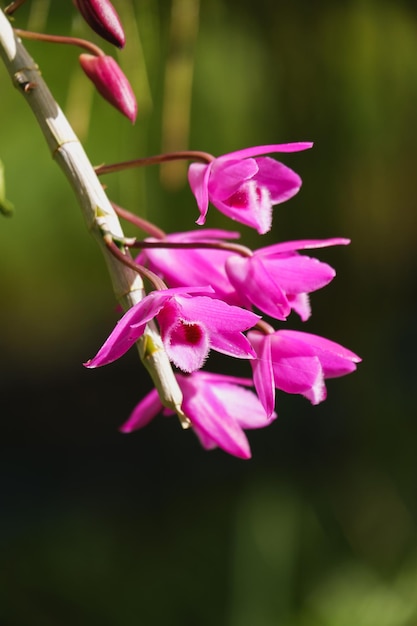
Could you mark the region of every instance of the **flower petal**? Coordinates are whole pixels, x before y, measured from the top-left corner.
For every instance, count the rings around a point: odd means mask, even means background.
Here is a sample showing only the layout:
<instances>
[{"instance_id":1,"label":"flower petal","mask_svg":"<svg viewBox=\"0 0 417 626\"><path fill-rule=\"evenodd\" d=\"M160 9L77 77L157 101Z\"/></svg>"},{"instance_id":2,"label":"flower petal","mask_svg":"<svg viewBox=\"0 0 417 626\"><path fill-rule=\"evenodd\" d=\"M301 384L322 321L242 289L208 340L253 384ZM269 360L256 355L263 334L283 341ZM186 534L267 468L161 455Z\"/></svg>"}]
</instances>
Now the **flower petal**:
<instances>
[{"instance_id":1,"label":"flower petal","mask_svg":"<svg viewBox=\"0 0 417 626\"><path fill-rule=\"evenodd\" d=\"M196 199L200 214L197 224L202 225L204 224L209 205L208 184L211 171L211 164L193 163L189 165L188 174L188 178L191 189Z\"/></svg>"},{"instance_id":2,"label":"flower petal","mask_svg":"<svg viewBox=\"0 0 417 626\"><path fill-rule=\"evenodd\" d=\"M150 320L154 318L164 305L167 299L172 298L172 290L166 290L164 291L155 291L145 297L142 301L130 308L118 322L113 330L96 355L84 364L87 368L94 368L108 364L119 358L132 347L132 346L142 335L146 325Z\"/></svg>"},{"instance_id":3,"label":"flower petal","mask_svg":"<svg viewBox=\"0 0 417 626\"><path fill-rule=\"evenodd\" d=\"M236 386L219 394L215 388L205 385L203 390L192 380L186 379L179 383L184 395L183 411L191 420L197 435L200 435L202 444L211 448L214 443L230 454L245 459L250 458L251 454L249 444L245 434L232 414L232 407L230 404L241 390Z\"/></svg>"},{"instance_id":4,"label":"flower petal","mask_svg":"<svg viewBox=\"0 0 417 626\"><path fill-rule=\"evenodd\" d=\"M163 407L158 395L157 389L152 389L136 406L133 410L128 419L120 428L120 432L129 433L145 426L157 415L162 411Z\"/></svg>"},{"instance_id":5,"label":"flower petal","mask_svg":"<svg viewBox=\"0 0 417 626\"><path fill-rule=\"evenodd\" d=\"M287 153L303 151L312 147L314 142L292 142L294 143L278 144L274 144L252 147L228 153L219 158L223 159L236 158L244 159L271 153Z\"/></svg>"},{"instance_id":6,"label":"flower petal","mask_svg":"<svg viewBox=\"0 0 417 626\"><path fill-rule=\"evenodd\" d=\"M257 358L251 362L253 373L254 384L260 400L268 417L273 415L275 403L275 386L272 367L271 346L271 341L269 336L256 331L252 331L248 333L248 338L256 352Z\"/></svg>"},{"instance_id":7,"label":"flower petal","mask_svg":"<svg viewBox=\"0 0 417 626\"><path fill-rule=\"evenodd\" d=\"M237 191L245 181L249 180L255 176L258 172L259 168L255 159L250 159L231 161L225 161L221 158L214 161L208 186L209 195L210 199L225 201Z\"/></svg>"},{"instance_id":8,"label":"flower petal","mask_svg":"<svg viewBox=\"0 0 417 626\"><path fill-rule=\"evenodd\" d=\"M326 392L324 382L323 370L319 358L314 356L300 357L280 358L275 362L273 353L272 358L272 365L276 387L287 393L296 394L301 394L307 397L313 404L317 404L326 398Z\"/></svg>"},{"instance_id":9,"label":"flower petal","mask_svg":"<svg viewBox=\"0 0 417 626\"><path fill-rule=\"evenodd\" d=\"M251 257L242 257L235 255L229 257L226 263L226 271L231 283L237 291L250 303L266 314L283 321L287 318L291 311L286 295L276 278L264 267L263 260L256 257L255 255Z\"/></svg>"},{"instance_id":10,"label":"flower petal","mask_svg":"<svg viewBox=\"0 0 417 626\"><path fill-rule=\"evenodd\" d=\"M323 371L326 378L338 377L353 372L356 368L356 364L360 362L361 358L353 352L330 340L313 334L290 330L280 330L277 334L280 338L279 349L281 354L285 352L286 355L297 354L305 354L317 355L320 360Z\"/></svg>"},{"instance_id":11,"label":"flower petal","mask_svg":"<svg viewBox=\"0 0 417 626\"><path fill-rule=\"evenodd\" d=\"M344 238L328 238L330 239L316 240L299 240L282 242L261 248L256 251L257 256L267 256L298 251L306 249L312 249L328 247L336 245L346 245L350 244L350 239Z\"/></svg>"},{"instance_id":12,"label":"flower petal","mask_svg":"<svg viewBox=\"0 0 417 626\"><path fill-rule=\"evenodd\" d=\"M300 176L290 168L280 162L268 157L261 157L256 160L259 167L259 171L255 178L258 186L267 188L269 192L272 205L280 204L288 200L298 193L302 183Z\"/></svg>"},{"instance_id":13,"label":"flower petal","mask_svg":"<svg viewBox=\"0 0 417 626\"><path fill-rule=\"evenodd\" d=\"M273 257L259 257L258 262L267 276L281 288L286 294L310 293L323 287L329 283L335 277L336 273L334 269L329 265L318 260L304 255L292 254L294 255L284 255Z\"/></svg>"}]
</instances>

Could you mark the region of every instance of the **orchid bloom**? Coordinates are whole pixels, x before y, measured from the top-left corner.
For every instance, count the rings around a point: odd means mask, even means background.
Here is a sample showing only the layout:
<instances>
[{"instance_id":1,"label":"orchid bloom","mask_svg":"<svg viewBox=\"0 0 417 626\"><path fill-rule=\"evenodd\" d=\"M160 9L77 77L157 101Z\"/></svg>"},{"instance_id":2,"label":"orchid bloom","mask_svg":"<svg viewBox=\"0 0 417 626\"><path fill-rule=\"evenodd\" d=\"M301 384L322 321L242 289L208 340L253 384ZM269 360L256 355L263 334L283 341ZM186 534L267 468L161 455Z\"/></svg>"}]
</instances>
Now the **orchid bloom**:
<instances>
[{"instance_id":1,"label":"orchid bloom","mask_svg":"<svg viewBox=\"0 0 417 626\"><path fill-rule=\"evenodd\" d=\"M125 35L118 15L115 9L109 0L73 0L73 3L90 27L98 34L106 40L122 49L125 44Z\"/></svg>"},{"instance_id":2,"label":"orchid bloom","mask_svg":"<svg viewBox=\"0 0 417 626\"><path fill-rule=\"evenodd\" d=\"M307 320L311 313L308 294L327 285L335 277L335 270L327 264L310 257L298 254L298 250L326 247L336 245L346 245L350 243L349 239L334 238L325 240L306 240L280 243L262 248L254 252L252 256L244 257L237 255L231 255L227 258L225 269L231 283L242 298L240 304L244 306L254 305L262 312L279 320L286 320L292 309L298 313L303 321Z\"/></svg>"},{"instance_id":3,"label":"orchid bloom","mask_svg":"<svg viewBox=\"0 0 417 626\"><path fill-rule=\"evenodd\" d=\"M209 202L230 218L254 228L261 234L269 232L272 222L272 207L291 198L299 191L302 182L300 177L292 170L281 163L262 154L281 152L285 153L301 151L309 148L314 144L307 142L294 143L259 146L237 151L215 158L208 164L194 162L190 165L188 175L190 186L195 197L201 214L196 223L201 225L205 223Z\"/></svg>"},{"instance_id":4,"label":"orchid bloom","mask_svg":"<svg viewBox=\"0 0 417 626\"><path fill-rule=\"evenodd\" d=\"M260 318L253 313L235 306L231 306L220 300L204 295L193 295L197 291L201 293L203 288L199 288L182 288L153 291L125 313L94 358L85 363L86 367L92 368L108 364L119 358L143 335L147 323L155 318L158 322L164 347L170 360L182 371L189 373L202 367L211 349L236 358L255 358L255 353L248 340L242 333L252 327ZM211 292L206 287L205 292Z\"/></svg>"},{"instance_id":5,"label":"orchid bloom","mask_svg":"<svg viewBox=\"0 0 417 626\"><path fill-rule=\"evenodd\" d=\"M243 302L232 285L226 272L226 261L233 253L228 250L216 249L198 248L198 244L202 242L222 242L239 238L240 233L218 229L199 229L199 230L167 234L163 240L169 243L180 243L195 244L197 248L145 248L137 258L135 262L147 266L158 275L171 287L196 286L206 284L212 288L216 297L230 304L241 306ZM159 241L149 237L146 241Z\"/></svg>"},{"instance_id":6,"label":"orchid bloom","mask_svg":"<svg viewBox=\"0 0 417 626\"><path fill-rule=\"evenodd\" d=\"M229 454L245 459L251 458L251 453L249 443L243 429L252 429L266 427L277 416L273 413L268 417L255 393L245 387L253 385L252 380L201 371L188 375L175 374L183 395L183 403L182 407L203 447L209 449L220 447ZM172 411L164 409L154 388L135 408L127 421L121 428L122 432L129 433L146 425L158 414L173 415Z\"/></svg>"},{"instance_id":7,"label":"orchid bloom","mask_svg":"<svg viewBox=\"0 0 417 626\"><path fill-rule=\"evenodd\" d=\"M129 119L133 124L137 115L137 103L132 89L128 80L115 60L110 56L105 55L99 56L84 53L79 56L80 65L87 76L93 83L100 94L111 104Z\"/></svg>"},{"instance_id":8,"label":"orchid bloom","mask_svg":"<svg viewBox=\"0 0 417 626\"><path fill-rule=\"evenodd\" d=\"M267 414L272 415L275 403L275 388L293 394L301 394L310 400L314 405L326 399L325 379L342 376L352 372L356 369L356 364L361 361L360 357L337 343L316 335L292 330L280 330L266 335L256 331L249 332L248 337L257 354L257 360L251 361L253 372L255 388Z\"/></svg>"},{"instance_id":9,"label":"orchid bloom","mask_svg":"<svg viewBox=\"0 0 417 626\"><path fill-rule=\"evenodd\" d=\"M338 238L323 240L307 240L279 243L259 249L245 256L226 249L198 249L198 243L209 242L223 244L226 240L237 239L238 233L216 229L203 229L196 231L170 234L165 237L167 243L194 243L197 248L146 248L137 259L139 263L146 264L172 287L208 284L214 289L215 296L231 304L248 308L254 306L264 313L279 320L285 320L292 310L296 311L305 322L311 314L308 294L327 285L335 277L335 270L327 264L305 255L300 255L298 251L302 250L349 244L350 239ZM150 238L146 241L157 241Z\"/></svg>"}]
</instances>

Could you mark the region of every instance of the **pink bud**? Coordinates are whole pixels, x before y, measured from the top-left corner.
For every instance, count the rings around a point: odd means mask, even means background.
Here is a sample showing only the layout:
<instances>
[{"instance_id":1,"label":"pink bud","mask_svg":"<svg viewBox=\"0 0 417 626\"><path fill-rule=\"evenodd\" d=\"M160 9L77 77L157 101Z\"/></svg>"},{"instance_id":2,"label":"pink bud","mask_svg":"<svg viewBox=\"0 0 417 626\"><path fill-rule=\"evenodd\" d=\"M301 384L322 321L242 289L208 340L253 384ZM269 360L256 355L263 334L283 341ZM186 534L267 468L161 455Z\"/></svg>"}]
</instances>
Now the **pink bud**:
<instances>
[{"instance_id":1,"label":"pink bud","mask_svg":"<svg viewBox=\"0 0 417 626\"><path fill-rule=\"evenodd\" d=\"M133 92L129 82L117 63L112 57L106 55L100 56L96 56L88 54L81 54L79 60L82 68L88 77L94 84L100 94L110 103L128 118L132 123L135 121L137 113L137 103Z\"/></svg>"},{"instance_id":2,"label":"pink bud","mask_svg":"<svg viewBox=\"0 0 417 626\"><path fill-rule=\"evenodd\" d=\"M118 14L109 0L73 0L74 5L79 11L85 20L94 31L106 40L120 48L123 48L125 44L125 35Z\"/></svg>"}]
</instances>

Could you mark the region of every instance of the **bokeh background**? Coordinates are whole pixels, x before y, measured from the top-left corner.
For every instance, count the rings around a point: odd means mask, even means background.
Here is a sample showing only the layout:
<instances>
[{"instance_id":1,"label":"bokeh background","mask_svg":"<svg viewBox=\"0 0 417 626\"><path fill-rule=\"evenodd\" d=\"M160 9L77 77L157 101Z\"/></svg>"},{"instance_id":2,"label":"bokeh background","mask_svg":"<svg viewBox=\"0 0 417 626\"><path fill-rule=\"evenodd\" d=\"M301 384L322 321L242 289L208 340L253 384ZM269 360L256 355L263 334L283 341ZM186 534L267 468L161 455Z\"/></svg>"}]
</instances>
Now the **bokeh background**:
<instances>
[{"instance_id":1,"label":"bokeh background","mask_svg":"<svg viewBox=\"0 0 417 626\"><path fill-rule=\"evenodd\" d=\"M417 122L417 8L412 0L347 0L343 1L223 0L113 0L125 26L128 44L121 54L102 43L104 50L116 55L139 97L139 115L135 127L97 96L79 68L76 49L32 42L26 44L83 142L94 165L186 147L220 154L252 145L313 139L314 150L285 156L285 162L301 174L304 184L298 196L275 210L274 230L262 239L243 228L244 242L253 247L291 238L351 237L351 247L321 250L319 256L337 268L338 276L328 288L312 295L313 315L304 329L332 338L364 357L356 374L328 382L328 401L314 408L304 398L278 394L278 420L266 430L249 433L254 459L242 462L220 451L204 452L191 432L183 432L175 419L159 418L143 430L127 436L117 430L151 383L133 351L109 367L87 372L81 364L95 353L119 315L101 254L88 233L68 183L51 158L28 107L0 67L0 154L5 170L8 198L16 205L12 218L0 217L0 510L0 623L9 626L162 626L415 626L417 622L417 426L416 422L417 216L416 164ZM198 214L187 184L183 165L106 176L111 199L173 231L191 228ZM15 15L17 26L99 39L89 32L70 2L30 0ZM233 224L211 209L206 225L233 228ZM211 356L212 368L226 363Z\"/></svg>"}]
</instances>

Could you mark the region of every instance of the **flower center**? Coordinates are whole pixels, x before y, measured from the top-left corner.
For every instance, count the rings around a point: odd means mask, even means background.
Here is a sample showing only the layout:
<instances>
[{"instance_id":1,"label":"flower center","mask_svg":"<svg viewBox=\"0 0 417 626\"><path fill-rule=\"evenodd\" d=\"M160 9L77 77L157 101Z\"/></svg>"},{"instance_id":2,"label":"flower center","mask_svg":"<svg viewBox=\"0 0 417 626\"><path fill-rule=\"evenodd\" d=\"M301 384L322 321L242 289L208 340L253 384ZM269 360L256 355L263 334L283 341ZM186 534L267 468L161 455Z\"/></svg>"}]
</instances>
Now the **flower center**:
<instances>
[{"instance_id":1,"label":"flower center","mask_svg":"<svg viewBox=\"0 0 417 626\"><path fill-rule=\"evenodd\" d=\"M201 324L191 322L187 322L183 320L176 326L173 336L175 335L175 340L180 342L181 341L189 345L199 345L201 342L204 334L202 329Z\"/></svg>"},{"instance_id":2,"label":"flower center","mask_svg":"<svg viewBox=\"0 0 417 626\"><path fill-rule=\"evenodd\" d=\"M232 206L236 209L246 209L254 205L258 205L262 202L263 198L262 188L257 185L255 181L251 181L244 184L225 201L228 206Z\"/></svg>"}]
</instances>

